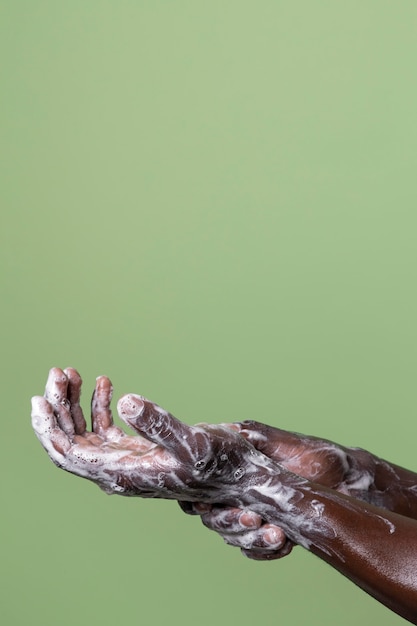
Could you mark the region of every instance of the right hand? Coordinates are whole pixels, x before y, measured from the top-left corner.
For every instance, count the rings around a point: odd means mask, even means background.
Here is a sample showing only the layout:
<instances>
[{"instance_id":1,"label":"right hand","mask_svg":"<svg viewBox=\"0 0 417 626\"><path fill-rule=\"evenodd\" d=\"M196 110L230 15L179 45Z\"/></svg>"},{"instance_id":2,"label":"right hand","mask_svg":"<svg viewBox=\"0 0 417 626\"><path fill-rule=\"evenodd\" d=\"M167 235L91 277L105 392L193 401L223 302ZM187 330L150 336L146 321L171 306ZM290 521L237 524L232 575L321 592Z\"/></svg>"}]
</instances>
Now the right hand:
<instances>
[{"instance_id":1,"label":"right hand","mask_svg":"<svg viewBox=\"0 0 417 626\"><path fill-rule=\"evenodd\" d=\"M373 489L374 467L372 455L360 449L349 449L324 439L290 432L250 420L226 425L243 436L258 450L290 471L308 480L360 499L367 499L367 494ZM205 504L181 502L180 506L188 514L200 515L202 521L205 526L221 535L228 544L240 547L243 553L250 558L258 560L274 560L287 555L292 551L293 543L287 539L281 528L264 522L260 516L248 510Z\"/></svg>"},{"instance_id":2,"label":"right hand","mask_svg":"<svg viewBox=\"0 0 417 626\"><path fill-rule=\"evenodd\" d=\"M256 450L235 428L206 424L188 426L154 403L136 394L125 395L118 402L119 415L136 433L135 437L128 435L114 425L110 408L112 389L111 381L103 375L97 379L91 406L92 428L89 432L80 406L81 378L76 370L52 368L48 378L44 396L35 396L32 400L32 424L36 434L52 461L59 467L75 475L92 481L109 494L115 493L119 495L170 499L221 504L228 507L256 506L261 500L267 507L268 503L256 495L247 501L248 494L273 476L280 475L280 483L299 481L298 477L285 470Z\"/></svg>"}]
</instances>

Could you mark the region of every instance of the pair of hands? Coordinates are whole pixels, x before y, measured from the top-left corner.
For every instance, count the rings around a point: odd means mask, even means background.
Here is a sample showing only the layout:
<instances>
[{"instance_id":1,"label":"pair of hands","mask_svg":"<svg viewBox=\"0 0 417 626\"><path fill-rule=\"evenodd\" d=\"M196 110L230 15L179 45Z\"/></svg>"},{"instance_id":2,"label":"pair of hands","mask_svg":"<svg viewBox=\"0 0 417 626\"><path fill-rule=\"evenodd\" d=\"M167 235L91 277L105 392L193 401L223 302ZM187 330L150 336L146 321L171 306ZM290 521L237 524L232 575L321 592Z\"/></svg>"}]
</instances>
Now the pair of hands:
<instances>
[{"instance_id":1,"label":"pair of hands","mask_svg":"<svg viewBox=\"0 0 417 626\"><path fill-rule=\"evenodd\" d=\"M204 524L221 535L227 543L240 547L245 555L255 559L264 560L279 558L289 553L293 545L279 526L265 522L261 515L250 510L245 494L251 486L263 484L273 474L279 474L282 484L296 476L345 493L354 493L356 480L363 475L364 469L360 454L324 440L291 433L252 421L220 425L185 425L159 406L138 395L130 394L121 398L117 406L118 414L137 434L131 437L114 424L110 407L112 388L110 380L102 375L97 379L91 406L92 430L88 431L80 404L82 379L76 370L52 368L49 375L44 396L34 397L32 401L32 423L37 436L51 459L58 467L94 482L106 492L129 496L166 498L178 500L182 509L187 513L200 515Z\"/></svg>"}]
</instances>

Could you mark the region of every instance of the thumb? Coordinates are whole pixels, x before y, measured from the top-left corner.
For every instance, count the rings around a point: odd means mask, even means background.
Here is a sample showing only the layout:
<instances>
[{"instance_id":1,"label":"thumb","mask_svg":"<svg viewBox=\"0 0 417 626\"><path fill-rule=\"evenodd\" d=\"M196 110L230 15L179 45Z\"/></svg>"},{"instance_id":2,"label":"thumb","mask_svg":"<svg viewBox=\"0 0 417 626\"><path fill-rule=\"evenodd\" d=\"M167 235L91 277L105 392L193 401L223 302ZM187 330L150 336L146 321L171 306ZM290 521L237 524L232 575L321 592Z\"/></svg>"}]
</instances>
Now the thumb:
<instances>
[{"instance_id":1,"label":"thumb","mask_svg":"<svg viewBox=\"0 0 417 626\"><path fill-rule=\"evenodd\" d=\"M117 406L119 416L129 426L148 440L174 452L176 457L184 463L195 463L197 458L207 454L209 446L209 438L202 428L188 426L177 419L167 411L142 396L134 394L127 394L120 399Z\"/></svg>"}]
</instances>

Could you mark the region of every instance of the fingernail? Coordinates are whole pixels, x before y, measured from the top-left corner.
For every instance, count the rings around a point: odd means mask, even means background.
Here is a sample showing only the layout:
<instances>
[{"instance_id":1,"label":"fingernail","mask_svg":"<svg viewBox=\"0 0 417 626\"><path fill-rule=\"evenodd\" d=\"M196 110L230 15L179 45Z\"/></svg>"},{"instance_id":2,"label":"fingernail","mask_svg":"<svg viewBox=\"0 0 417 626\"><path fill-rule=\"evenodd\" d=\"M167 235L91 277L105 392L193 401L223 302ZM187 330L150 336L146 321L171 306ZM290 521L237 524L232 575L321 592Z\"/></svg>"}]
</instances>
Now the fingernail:
<instances>
[{"instance_id":1,"label":"fingernail","mask_svg":"<svg viewBox=\"0 0 417 626\"><path fill-rule=\"evenodd\" d=\"M256 513L248 512L245 511L240 515L239 520L241 524L247 528L251 528L255 529L259 527L260 523L260 519L258 515Z\"/></svg>"},{"instance_id":2,"label":"fingernail","mask_svg":"<svg viewBox=\"0 0 417 626\"><path fill-rule=\"evenodd\" d=\"M285 537L282 531L280 531L274 528L270 528L264 531L264 538L265 542L276 549L280 548L285 542Z\"/></svg>"}]
</instances>

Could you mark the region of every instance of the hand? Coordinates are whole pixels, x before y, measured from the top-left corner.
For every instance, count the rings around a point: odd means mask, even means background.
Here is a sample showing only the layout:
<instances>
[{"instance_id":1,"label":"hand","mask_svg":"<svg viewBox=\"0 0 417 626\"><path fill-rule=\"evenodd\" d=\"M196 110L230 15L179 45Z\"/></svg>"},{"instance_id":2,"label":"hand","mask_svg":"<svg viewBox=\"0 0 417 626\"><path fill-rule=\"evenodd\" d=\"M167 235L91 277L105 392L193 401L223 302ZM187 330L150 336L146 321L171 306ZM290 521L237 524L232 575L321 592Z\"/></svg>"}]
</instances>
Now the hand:
<instances>
[{"instance_id":1,"label":"hand","mask_svg":"<svg viewBox=\"0 0 417 626\"><path fill-rule=\"evenodd\" d=\"M265 522L260 515L248 509L244 509L196 502L183 502L178 503L186 514L199 515L203 524L221 536L228 545L239 547L244 555L254 560L275 560L288 555L295 544L287 538L283 530L274 524Z\"/></svg>"},{"instance_id":2,"label":"hand","mask_svg":"<svg viewBox=\"0 0 417 626\"><path fill-rule=\"evenodd\" d=\"M32 397L32 423L35 433L51 459L58 467L77 475L91 480L110 493L117 492L124 493L123 487L110 480L113 473L109 468L120 460L122 466L128 462L130 456L142 456L157 446L145 438L127 436L120 428L114 425L110 408L112 393L112 386L110 380L104 376L97 378L96 385L91 403L92 433L86 430L87 426L80 404L82 380L76 369L68 368L63 371L54 367L49 373L44 396Z\"/></svg>"},{"instance_id":3,"label":"hand","mask_svg":"<svg viewBox=\"0 0 417 626\"><path fill-rule=\"evenodd\" d=\"M98 378L92 400L92 431L88 432L80 405L81 379L76 370L69 368L64 371L54 367L50 372L44 397L33 397L32 423L37 436L53 462L64 470L93 481L108 493L118 493L122 495L220 503L230 506L245 506L242 497L244 486L249 480L254 483L262 479L268 460L234 430L219 426L187 426L153 403L140 396L131 394L121 398L118 404L119 415L140 436L129 436L113 424L110 406L112 387L109 379L103 376Z\"/></svg>"},{"instance_id":4,"label":"hand","mask_svg":"<svg viewBox=\"0 0 417 626\"><path fill-rule=\"evenodd\" d=\"M355 497L366 497L366 493L373 489L374 483L375 460L371 454L358 448L348 448L324 439L286 431L254 421L251 420L229 425L238 432L258 450L290 471L308 480Z\"/></svg>"},{"instance_id":5,"label":"hand","mask_svg":"<svg viewBox=\"0 0 417 626\"><path fill-rule=\"evenodd\" d=\"M370 454L360 449L349 449L326 440L285 431L253 421L246 421L227 425L241 434L258 450L290 471L311 481L366 501L374 488L374 460ZM200 515L204 525L222 536L226 543L239 547L247 557L258 560L271 560L281 558L289 554L293 546L279 527L265 522L259 515L247 510L205 504L180 502L180 506L188 514Z\"/></svg>"}]
</instances>

